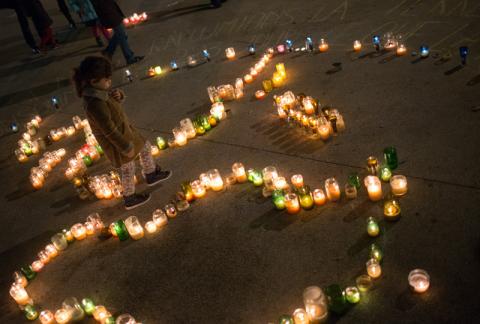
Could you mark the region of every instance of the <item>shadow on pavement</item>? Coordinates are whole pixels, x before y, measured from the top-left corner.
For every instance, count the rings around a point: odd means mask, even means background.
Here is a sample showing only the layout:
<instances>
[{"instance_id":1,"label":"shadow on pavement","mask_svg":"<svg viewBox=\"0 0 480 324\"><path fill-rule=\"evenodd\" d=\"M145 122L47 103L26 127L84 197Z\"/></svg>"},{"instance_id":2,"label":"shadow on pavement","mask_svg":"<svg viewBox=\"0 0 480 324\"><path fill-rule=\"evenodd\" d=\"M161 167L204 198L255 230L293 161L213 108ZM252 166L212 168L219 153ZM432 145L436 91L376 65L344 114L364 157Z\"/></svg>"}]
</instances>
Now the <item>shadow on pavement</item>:
<instances>
[{"instance_id":1,"label":"shadow on pavement","mask_svg":"<svg viewBox=\"0 0 480 324\"><path fill-rule=\"evenodd\" d=\"M467 82L467 86L472 86L476 85L480 83L480 74L476 76Z\"/></svg>"},{"instance_id":2,"label":"shadow on pavement","mask_svg":"<svg viewBox=\"0 0 480 324\"><path fill-rule=\"evenodd\" d=\"M453 74L463 69L464 67L464 65L460 65L462 64L456 66L451 69L444 72L444 75L448 76Z\"/></svg>"}]
</instances>

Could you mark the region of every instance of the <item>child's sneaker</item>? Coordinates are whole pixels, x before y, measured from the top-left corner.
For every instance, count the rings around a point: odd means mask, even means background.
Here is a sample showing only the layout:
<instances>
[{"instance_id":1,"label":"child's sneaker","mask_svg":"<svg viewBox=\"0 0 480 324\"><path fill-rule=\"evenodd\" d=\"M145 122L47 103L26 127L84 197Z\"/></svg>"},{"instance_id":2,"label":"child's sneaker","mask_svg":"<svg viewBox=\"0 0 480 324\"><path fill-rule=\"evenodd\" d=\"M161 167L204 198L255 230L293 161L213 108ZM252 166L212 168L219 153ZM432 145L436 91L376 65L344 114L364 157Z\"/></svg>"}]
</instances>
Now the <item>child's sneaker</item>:
<instances>
[{"instance_id":1,"label":"child's sneaker","mask_svg":"<svg viewBox=\"0 0 480 324\"><path fill-rule=\"evenodd\" d=\"M154 172L145 175L145 178L148 186L153 186L162 181L164 181L171 177L172 173L171 171L162 171L160 167L156 165L156 168Z\"/></svg>"},{"instance_id":2,"label":"child's sneaker","mask_svg":"<svg viewBox=\"0 0 480 324\"><path fill-rule=\"evenodd\" d=\"M140 206L146 203L150 200L151 196L150 194L132 194L134 195L126 196L124 198L124 202L126 210L130 210Z\"/></svg>"}]
</instances>

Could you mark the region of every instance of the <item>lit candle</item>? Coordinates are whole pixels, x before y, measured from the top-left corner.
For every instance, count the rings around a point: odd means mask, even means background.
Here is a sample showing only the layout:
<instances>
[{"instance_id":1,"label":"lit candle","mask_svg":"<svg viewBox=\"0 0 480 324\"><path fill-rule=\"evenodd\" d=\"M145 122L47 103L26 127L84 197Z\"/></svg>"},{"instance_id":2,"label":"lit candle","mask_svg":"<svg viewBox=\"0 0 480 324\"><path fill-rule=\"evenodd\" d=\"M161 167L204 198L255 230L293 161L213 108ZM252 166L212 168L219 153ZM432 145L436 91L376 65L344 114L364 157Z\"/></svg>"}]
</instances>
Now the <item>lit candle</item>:
<instances>
[{"instance_id":1,"label":"lit candle","mask_svg":"<svg viewBox=\"0 0 480 324\"><path fill-rule=\"evenodd\" d=\"M299 201L302 208L308 210L312 208L314 204L314 202L309 186L306 185L296 189L299 197Z\"/></svg>"},{"instance_id":2,"label":"lit candle","mask_svg":"<svg viewBox=\"0 0 480 324\"><path fill-rule=\"evenodd\" d=\"M28 279L19 271L15 271L13 275L14 283L15 283L22 286L22 287L26 287L28 284Z\"/></svg>"},{"instance_id":3,"label":"lit candle","mask_svg":"<svg viewBox=\"0 0 480 324\"><path fill-rule=\"evenodd\" d=\"M285 209L285 198L283 190L279 189L275 189L272 193L272 200L276 208L276 209L281 210Z\"/></svg>"},{"instance_id":4,"label":"lit candle","mask_svg":"<svg viewBox=\"0 0 480 324\"><path fill-rule=\"evenodd\" d=\"M288 188L288 184L285 178L286 177L275 177L277 178L273 179L273 184L275 188L275 189L279 190L286 189Z\"/></svg>"},{"instance_id":5,"label":"lit candle","mask_svg":"<svg viewBox=\"0 0 480 324\"><path fill-rule=\"evenodd\" d=\"M45 264L41 261L39 260L35 260L37 261L32 262L31 266L33 271L38 272L39 272L43 269L44 265Z\"/></svg>"},{"instance_id":6,"label":"lit candle","mask_svg":"<svg viewBox=\"0 0 480 324\"><path fill-rule=\"evenodd\" d=\"M429 47L425 45L422 45L420 48L420 54L421 58L427 58L429 55Z\"/></svg>"},{"instance_id":7,"label":"lit candle","mask_svg":"<svg viewBox=\"0 0 480 324\"><path fill-rule=\"evenodd\" d=\"M372 175L376 175L378 171L379 163L378 165L378 160L376 157L372 156L369 156L367 160L367 168L368 172Z\"/></svg>"},{"instance_id":8,"label":"lit candle","mask_svg":"<svg viewBox=\"0 0 480 324\"><path fill-rule=\"evenodd\" d=\"M315 106L316 106L315 102L313 98L309 96L303 98L302 103L304 110L307 115L310 115L315 113Z\"/></svg>"},{"instance_id":9,"label":"lit candle","mask_svg":"<svg viewBox=\"0 0 480 324\"><path fill-rule=\"evenodd\" d=\"M424 270L420 269L415 269L410 272L408 278L409 283L413 290L418 293L422 293L428 290L428 289L430 285L430 277L428 273Z\"/></svg>"},{"instance_id":10,"label":"lit candle","mask_svg":"<svg viewBox=\"0 0 480 324\"><path fill-rule=\"evenodd\" d=\"M277 52L281 54L285 52L286 50L286 46L284 44L281 44L277 45Z\"/></svg>"},{"instance_id":11,"label":"lit candle","mask_svg":"<svg viewBox=\"0 0 480 324\"><path fill-rule=\"evenodd\" d=\"M244 79L245 83L249 84L249 83L253 82L253 78L252 75L248 74L247 73L244 77Z\"/></svg>"},{"instance_id":12,"label":"lit candle","mask_svg":"<svg viewBox=\"0 0 480 324\"><path fill-rule=\"evenodd\" d=\"M329 49L329 45L327 41L326 40L322 38L323 39L320 39L319 45L318 47L320 52L325 52Z\"/></svg>"},{"instance_id":13,"label":"lit candle","mask_svg":"<svg viewBox=\"0 0 480 324\"><path fill-rule=\"evenodd\" d=\"M316 286L310 286L305 289L303 293L303 297L304 301L305 309L311 322L317 323L323 320L328 316L328 312L327 301L325 296L321 288Z\"/></svg>"},{"instance_id":14,"label":"lit candle","mask_svg":"<svg viewBox=\"0 0 480 324\"><path fill-rule=\"evenodd\" d=\"M30 176L30 181L34 189L38 190L42 188L44 184L44 181L36 175L32 174Z\"/></svg>"},{"instance_id":15,"label":"lit candle","mask_svg":"<svg viewBox=\"0 0 480 324\"><path fill-rule=\"evenodd\" d=\"M49 310L42 310L39 317L41 324L54 324L54 314Z\"/></svg>"},{"instance_id":16,"label":"lit candle","mask_svg":"<svg viewBox=\"0 0 480 324\"><path fill-rule=\"evenodd\" d=\"M188 139L194 138L196 135L196 131L193 123L190 118L185 118L180 121L180 128L184 130Z\"/></svg>"},{"instance_id":17,"label":"lit candle","mask_svg":"<svg viewBox=\"0 0 480 324\"><path fill-rule=\"evenodd\" d=\"M227 59L232 60L235 58L235 51L233 47L230 47L225 50L225 54L227 58Z\"/></svg>"},{"instance_id":18,"label":"lit candle","mask_svg":"<svg viewBox=\"0 0 480 324\"><path fill-rule=\"evenodd\" d=\"M203 173L199 175L199 179L202 183L206 190L210 189L211 188L210 183L210 179L208 174L207 173Z\"/></svg>"},{"instance_id":19,"label":"lit candle","mask_svg":"<svg viewBox=\"0 0 480 324\"><path fill-rule=\"evenodd\" d=\"M351 286L352 287L348 287L344 290L344 294L348 302L352 304L355 304L359 302L361 297L359 289L357 287Z\"/></svg>"},{"instance_id":20,"label":"lit candle","mask_svg":"<svg viewBox=\"0 0 480 324\"><path fill-rule=\"evenodd\" d=\"M319 133L321 139L325 141L326 140L330 137L330 131L331 129L329 125L325 123L319 123L318 129L318 133Z\"/></svg>"},{"instance_id":21,"label":"lit candle","mask_svg":"<svg viewBox=\"0 0 480 324\"><path fill-rule=\"evenodd\" d=\"M370 249L370 258L377 260L378 263L382 262L383 256L383 252L379 246L375 244L371 244Z\"/></svg>"},{"instance_id":22,"label":"lit candle","mask_svg":"<svg viewBox=\"0 0 480 324\"><path fill-rule=\"evenodd\" d=\"M402 196L406 194L408 189L407 184L407 180L405 176L401 175L394 175L390 180L390 184L392 193L396 196Z\"/></svg>"},{"instance_id":23,"label":"lit candle","mask_svg":"<svg viewBox=\"0 0 480 324\"><path fill-rule=\"evenodd\" d=\"M158 146L152 145L151 148L151 155L154 156L158 156L160 154L160 150L159 150Z\"/></svg>"},{"instance_id":24,"label":"lit candle","mask_svg":"<svg viewBox=\"0 0 480 324\"><path fill-rule=\"evenodd\" d=\"M369 236L374 237L378 236L380 231L377 221L373 217L369 217L367 220L367 232Z\"/></svg>"},{"instance_id":25,"label":"lit candle","mask_svg":"<svg viewBox=\"0 0 480 324\"><path fill-rule=\"evenodd\" d=\"M263 180L265 186L268 190L272 190L275 189L274 182L275 178L279 177L278 176L278 173L276 168L273 166L267 166L262 170L262 174Z\"/></svg>"},{"instance_id":26,"label":"lit candle","mask_svg":"<svg viewBox=\"0 0 480 324\"><path fill-rule=\"evenodd\" d=\"M58 256L58 251L53 244L48 244L45 248L45 252L47 253L50 258L56 258L54 257Z\"/></svg>"},{"instance_id":27,"label":"lit candle","mask_svg":"<svg viewBox=\"0 0 480 324\"><path fill-rule=\"evenodd\" d=\"M154 221L148 221L147 223L146 221L145 227L146 231L151 234L156 232L157 231L157 227Z\"/></svg>"},{"instance_id":28,"label":"lit candle","mask_svg":"<svg viewBox=\"0 0 480 324\"><path fill-rule=\"evenodd\" d=\"M164 226L168 223L168 218L163 210L159 209L157 209L153 212L152 219L155 224L156 224L157 228L160 228Z\"/></svg>"},{"instance_id":29,"label":"lit candle","mask_svg":"<svg viewBox=\"0 0 480 324\"><path fill-rule=\"evenodd\" d=\"M95 310L93 311L93 315L94 319L101 323L105 323L103 322L112 315L110 313L104 306L100 305L99 306L95 306Z\"/></svg>"},{"instance_id":30,"label":"lit candle","mask_svg":"<svg viewBox=\"0 0 480 324\"><path fill-rule=\"evenodd\" d=\"M302 308L298 308L293 312L293 316L295 324L309 324L310 322L308 315L308 313Z\"/></svg>"},{"instance_id":31,"label":"lit candle","mask_svg":"<svg viewBox=\"0 0 480 324\"><path fill-rule=\"evenodd\" d=\"M325 180L325 189L328 200L334 202L339 200L341 196L340 186L335 178L328 178L330 179Z\"/></svg>"},{"instance_id":32,"label":"lit candle","mask_svg":"<svg viewBox=\"0 0 480 324\"><path fill-rule=\"evenodd\" d=\"M285 206L289 214L295 214L299 212L300 210L300 206L297 195L294 193L289 193L285 195Z\"/></svg>"},{"instance_id":33,"label":"lit candle","mask_svg":"<svg viewBox=\"0 0 480 324\"><path fill-rule=\"evenodd\" d=\"M405 45L403 44L399 44L396 50L396 52L397 56L401 56L406 54L407 50Z\"/></svg>"},{"instance_id":34,"label":"lit candle","mask_svg":"<svg viewBox=\"0 0 480 324\"><path fill-rule=\"evenodd\" d=\"M173 218L177 216L177 211L175 205L170 203L170 204L165 205L164 210L165 208L166 215L171 218Z\"/></svg>"},{"instance_id":35,"label":"lit candle","mask_svg":"<svg viewBox=\"0 0 480 324\"><path fill-rule=\"evenodd\" d=\"M265 91L263 90L257 90L255 93L255 98L259 100L264 99L266 95Z\"/></svg>"},{"instance_id":36,"label":"lit candle","mask_svg":"<svg viewBox=\"0 0 480 324\"><path fill-rule=\"evenodd\" d=\"M173 129L173 133L175 140L175 144L179 146L183 146L187 144L187 135L183 128L177 127Z\"/></svg>"},{"instance_id":37,"label":"lit candle","mask_svg":"<svg viewBox=\"0 0 480 324\"><path fill-rule=\"evenodd\" d=\"M79 223L77 223L71 227L71 232L77 241L78 240L82 240L86 238L87 232L86 234L86 229L83 224Z\"/></svg>"},{"instance_id":38,"label":"lit candle","mask_svg":"<svg viewBox=\"0 0 480 324\"><path fill-rule=\"evenodd\" d=\"M296 174L291 177L291 182L294 186L298 188L303 186L304 184L303 180L303 176L300 174Z\"/></svg>"},{"instance_id":39,"label":"lit candle","mask_svg":"<svg viewBox=\"0 0 480 324\"><path fill-rule=\"evenodd\" d=\"M20 305L25 305L33 303L32 299L29 296L27 292L23 286L19 284L15 283L13 283L10 289L10 294L13 299Z\"/></svg>"},{"instance_id":40,"label":"lit candle","mask_svg":"<svg viewBox=\"0 0 480 324\"><path fill-rule=\"evenodd\" d=\"M160 75L162 72L162 68L160 66L156 66L155 65L154 70L155 75Z\"/></svg>"},{"instance_id":41,"label":"lit candle","mask_svg":"<svg viewBox=\"0 0 480 324\"><path fill-rule=\"evenodd\" d=\"M247 179L245 169L242 163L238 162L232 165L232 170L235 175L237 182L242 183L246 181Z\"/></svg>"},{"instance_id":42,"label":"lit candle","mask_svg":"<svg viewBox=\"0 0 480 324\"><path fill-rule=\"evenodd\" d=\"M372 258L366 264L367 272L370 277L374 279L380 277L382 271L381 267L379 263L376 259Z\"/></svg>"},{"instance_id":43,"label":"lit candle","mask_svg":"<svg viewBox=\"0 0 480 324\"><path fill-rule=\"evenodd\" d=\"M384 213L385 219L390 220L396 220L400 217L401 209L398 200L394 199L389 199L384 202Z\"/></svg>"},{"instance_id":44,"label":"lit candle","mask_svg":"<svg viewBox=\"0 0 480 324\"><path fill-rule=\"evenodd\" d=\"M380 179L376 176L375 176L369 175L371 176L367 176L364 180L364 183L367 189L368 195L371 201L378 201L382 199L383 197L382 189Z\"/></svg>"},{"instance_id":45,"label":"lit candle","mask_svg":"<svg viewBox=\"0 0 480 324\"><path fill-rule=\"evenodd\" d=\"M250 73L251 76L254 77L254 78L258 76L259 71L254 68L251 68L249 73Z\"/></svg>"},{"instance_id":46,"label":"lit candle","mask_svg":"<svg viewBox=\"0 0 480 324\"><path fill-rule=\"evenodd\" d=\"M124 222L128 232L131 238L135 240L139 240L139 239L143 238L144 234L143 228L140 223L137 217L135 216L130 216Z\"/></svg>"},{"instance_id":47,"label":"lit candle","mask_svg":"<svg viewBox=\"0 0 480 324\"><path fill-rule=\"evenodd\" d=\"M388 165L384 164L380 166L379 171L379 176L381 180L387 182L391 179L392 173Z\"/></svg>"},{"instance_id":48,"label":"lit candle","mask_svg":"<svg viewBox=\"0 0 480 324\"><path fill-rule=\"evenodd\" d=\"M230 174L225 177L225 181L228 186L234 185L236 182L236 178L235 174L232 173Z\"/></svg>"},{"instance_id":49,"label":"lit candle","mask_svg":"<svg viewBox=\"0 0 480 324\"><path fill-rule=\"evenodd\" d=\"M362 46L361 42L359 40L355 40L353 44L353 48L355 52L356 51L357 52L361 50Z\"/></svg>"},{"instance_id":50,"label":"lit candle","mask_svg":"<svg viewBox=\"0 0 480 324\"><path fill-rule=\"evenodd\" d=\"M195 198L201 198L205 196L206 192L206 190L204 186L200 180L196 180L190 183L191 186L193 194L194 194Z\"/></svg>"},{"instance_id":51,"label":"lit candle","mask_svg":"<svg viewBox=\"0 0 480 324\"><path fill-rule=\"evenodd\" d=\"M71 312L71 321L75 322L79 321L84 318L85 313L82 307L78 301L75 297L69 297L64 300L62 304L62 308L70 312Z\"/></svg>"},{"instance_id":52,"label":"lit candle","mask_svg":"<svg viewBox=\"0 0 480 324\"><path fill-rule=\"evenodd\" d=\"M313 198L316 205L320 206L325 204L326 202L326 197L324 191L321 189L315 189L313 192Z\"/></svg>"},{"instance_id":53,"label":"lit candle","mask_svg":"<svg viewBox=\"0 0 480 324\"><path fill-rule=\"evenodd\" d=\"M369 290L372 286L372 280L370 276L366 275L360 275L360 276L356 278L356 285L361 292L365 292Z\"/></svg>"},{"instance_id":54,"label":"lit candle","mask_svg":"<svg viewBox=\"0 0 480 324\"><path fill-rule=\"evenodd\" d=\"M282 86L285 78L279 73L274 71L272 79L272 84L274 88L278 88L278 87Z\"/></svg>"},{"instance_id":55,"label":"lit candle","mask_svg":"<svg viewBox=\"0 0 480 324\"><path fill-rule=\"evenodd\" d=\"M215 169L208 171L208 173L207 173L210 179L210 186L213 191L220 191L223 189L224 185L223 180L218 170L216 169Z\"/></svg>"},{"instance_id":56,"label":"lit candle","mask_svg":"<svg viewBox=\"0 0 480 324\"><path fill-rule=\"evenodd\" d=\"M221 102L217 102L213 103L210 110L210 114L212 115L219 120L220 120L224 119L225 115L225 113L224 104Z\"/></svg>"},{"instance_id":57,"label":"lit candle","mask_svg":"<svg viewBox=\"0 0 480 324\"><path fill-rule=\"evenodd\" d=\"M283 77L281 78L286 78L286 71L284 63L277 63L276 66L276 71Z\"/></svg>"},{"instance_id":58,"label":"lit candle","mask_svg":"<svg viewBox=\"0 0 480 324\"><path fill-rule=\"evenodd\" d=\"M40 251L37 255L40 261L44 264L48 264L50 260L50 257L46 251L42 250L43 251Z\"/></svg>"},{"instance_id":59,"label":"lit candle","mask_svg":"<svg viewBox=\"0 0 480 324\"><path fill-rule=\"evenodd\" d=\"M69 126L67 129L67 136L69 136L69 137L73 135L74 134L76 130L74 126Z\"/></svg>"}]
</instances>

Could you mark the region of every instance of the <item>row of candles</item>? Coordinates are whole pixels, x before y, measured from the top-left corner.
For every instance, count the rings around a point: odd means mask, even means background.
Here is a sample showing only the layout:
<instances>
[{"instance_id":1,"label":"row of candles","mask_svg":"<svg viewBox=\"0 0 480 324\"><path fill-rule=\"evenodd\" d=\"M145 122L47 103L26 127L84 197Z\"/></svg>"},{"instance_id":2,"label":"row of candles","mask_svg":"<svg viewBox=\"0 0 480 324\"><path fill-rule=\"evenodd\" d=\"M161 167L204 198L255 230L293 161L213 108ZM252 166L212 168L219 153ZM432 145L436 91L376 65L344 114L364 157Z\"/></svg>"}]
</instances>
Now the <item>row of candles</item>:
<instances>
[{"instance_id":1,"label":"row of candles","mask_svg":"<svg viewBox=\"0 0 480 324\"><path fill-rule=\"evenodd\" d=\"M130 16L123 19L123 23L125 27L132 27L147 20L148 16L146 12L144 12L140 14L134 13Z\"/></svg>"},{"instance_id":2,"label":"row of candles","mask_svg":"<svg viewBox=\"0 0 480 324\"><path fill-rule=\"evenodd\" d=\"M279 117L287 121L290 125L299 126L312 133L316 137L326 140L332 135L334 135L345 130L345 124L344 119L337 109L325 106L326 107L320 107L319 101L313 98L313 97L300 94L296 97L291 91L287 91L282 95L274 97L274 103Z\"/></svg>"},{"instance_id":3,"label":"row of candles","mask_svg":"<svg viewBox=\"0 0 480 324\"><path fill-rule=\"evenodd\" d=\"M30 172L30 176L29 178L33 188L37 190L42 188L47 177L49 173L57 164L61 162L66 153L65 149L62 148L52 152L45 152L42 157L39 161L38 167L31 168Z\"/></svg>"},{"instance_id":4,"label":"row of candles","mask_svg":"<svg viewBox=\"0 0 480 324\"><path fill-rule=\"evenodd\" d=\"M80 303L76 297L70 297L64 300L61 307L54 312L46 309L39 312L33 300L29 295L26 289L28 285L46 265L67 249L69 245L75 241L83 240L88 236L96 234L106 236L111 236L110 229L106 228L99 214L95 213L88 216L85 223L79 223L75 224L69 229L65 229L60 232L53 235L49 244L37 254L37 259L28 266L22 267L20 271L16 271L13 276L14 281L11 286L10 291L11 296L23 311L28 320L34 320L38 319L43 324L66 323L82 320L86 315L91 316L100 323L105 324L134 324L138 323L130 314L122 314L116 318L107 310L105 306L95 304L91 298L83 298Z\"/></svg>"}]
</instances>

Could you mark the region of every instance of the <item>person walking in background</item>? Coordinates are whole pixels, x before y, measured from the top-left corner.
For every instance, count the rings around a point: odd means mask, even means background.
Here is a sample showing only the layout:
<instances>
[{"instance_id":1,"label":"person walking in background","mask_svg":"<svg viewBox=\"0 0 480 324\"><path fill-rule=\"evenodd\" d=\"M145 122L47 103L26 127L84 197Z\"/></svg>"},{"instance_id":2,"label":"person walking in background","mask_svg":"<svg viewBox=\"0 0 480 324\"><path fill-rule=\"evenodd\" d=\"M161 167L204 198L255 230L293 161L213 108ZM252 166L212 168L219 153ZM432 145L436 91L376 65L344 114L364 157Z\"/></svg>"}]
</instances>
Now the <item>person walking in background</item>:
<instances>
[{"instance_id":1,"label":"person walking in background","mask_svg":"<svg viewBox=\"0 0 480 324\"><path fill-rule=\"evenodd\" d=\"M77 95L84 99L84 108L93 133L108 159L114 167L120 168L125 208L129 210L144 204L150 199L150 194L135 194L135 158L139 157L143 173L148 186L152 186L171 177L172 171L162 171L155 162L151 154L151 144L142 137L135 127L131 125L121 105L125 99L124 93L119 90L110 90L111 86L112 66L109 60L103 57L88 56L82 61L79 67L74 69L73 79Z\"/></svg>"},{"instance_id":2,"label":"person walking in background","mask_svg":"<svg viewBox=\"0 0 480 324\"><path fill-rule=\"evenodd\" d=\"M72 29L76 29L76 25L71 15L68 7L65 2L65 0L57 0L58 7L69 23L69 27Z\"/></svg>"},{"instance_id":3,"label":"person walking in background","mask_svg":"<svg viewBox=\"0 0 480 324\"><path fill-rule=\"evenodd\" d=\"M32 50L33 54L39 54L40 52L30 28L25 7L24 6L22 1L12 0L0 0L0 9L12 9L15 11L24 39L27 44Z\"/></svg>"},{"instance_id":4,"label":"person walking in background","mask_svg":"<svg viewBox=\"0 0 480 324\"><path fill-rule=\"evenodd\" d=\"M52 48L57 48L58 46L54 37L53 32L52 26L53 22L48 14L39 0L18 0L22 1L26 12L29 17L31 17L34 25L40 38L40 42L39 47L42 50L47 50L47 47Z\"/></svg>"},{"instance_id":5,"label":"person walking in background","mask_svg":"<svg viewBox=\"0 0 480 324\"><path fill-rule=\"evenodd\" d=\"M128 39L123 22L125 16L117 3L113 0L92 0L92 3L102 25L106 28L113 28L113 35L110 40L106 49L102 51L102 55L111 61L117 46L120 46L127 64L128 65L136 63L142 60L145 56L135 56L134 52L131 50L127 40Z\"/></svg>"},{"instance_id":6,"label":"person walking in background","mask_svg":"<svg viewBox=\"0 0 480 324\"><path fill-rule=\"evenodd\" d=\"M86 26L91 28L92 33L96 40L98 46L103 48L104 44L100 36L100 32L108 42L110 39L110 34L107 29L100 24L98 17L92 4L89 0L69 0L69 4L73 11L77 13L82 21Z\"/></svg>"}]
</instances>

